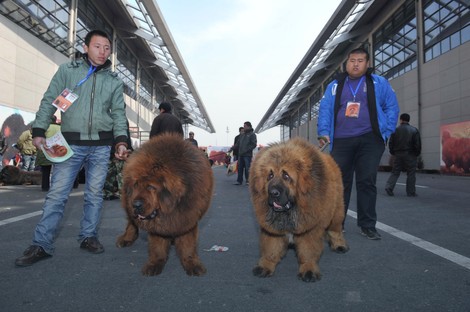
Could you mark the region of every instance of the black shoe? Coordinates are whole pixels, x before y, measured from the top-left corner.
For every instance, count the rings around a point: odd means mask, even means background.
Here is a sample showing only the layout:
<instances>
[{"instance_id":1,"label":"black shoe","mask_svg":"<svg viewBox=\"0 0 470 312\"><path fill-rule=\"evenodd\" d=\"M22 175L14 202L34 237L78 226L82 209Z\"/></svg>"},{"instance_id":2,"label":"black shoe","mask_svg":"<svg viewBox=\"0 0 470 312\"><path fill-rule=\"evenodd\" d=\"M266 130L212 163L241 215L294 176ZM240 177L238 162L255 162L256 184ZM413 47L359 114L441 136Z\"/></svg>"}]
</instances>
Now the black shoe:
<instances>
[{"instance_id":1,"label":"black shoe","mask_svg":"<svg viewBox=\"0 0 470 312\"><path fill-rule=\"evenodd\" d=\"M51 255L45 252L43 248L39 246L33 245L32 245L25 250L22 257L17 258L15 261L15 265L18 266L23 267L30 266L39 261L51 257Z\"/></svg>"},{"instance_id":2,"label":"black shoe","mask_svg":"<svg viewBox=\"0 0 470 312\"><path fill-rule=\"evenodd\" d=\"M390 196L394 196L393 190L389 188L387 188L385 189L386 193Z\"/></svg>"},{"instance_id":3,"label":"black shoe","mask_svg":"<svg viewBox=\"0 0 470 312\"><path fill-rule=\"evenodd\" d=\"M237 182L232 185L243 185L241 183Z\"/></svg>"},{"instance_id":4,"label":"black shoe","mask_svg":"<svg viewBox=\"0 0 470 312\"><path fill-rule=\"evenodd\" d=\"M379 234L375 228L367 228L361 227L361 234L369 239L374 240L379 240L381 239L381 235Z\"/></svg>"},{"instance_id":5,"label":"black shoe","mask_svg":"<svg viewBox=\"0 0 470 312\"><path fill-rule=\"evenodd\" d=\"M415 193L411 193L406 195L409 197L417 197L417 194Z\"/></svg>"},{"instance_id":6,"label":"black shoe","mask_svg":"<svg viewBox=\"0 0 470 312\"><path fill-rule=\"evenodd\" d=\"M97 254L102 253L104 252L104 248L101 243L100 243L96 237L89 237L82 241L82 242L80 246L81 249L84 249L91 253Z\"/></svg>"}]
</instances>

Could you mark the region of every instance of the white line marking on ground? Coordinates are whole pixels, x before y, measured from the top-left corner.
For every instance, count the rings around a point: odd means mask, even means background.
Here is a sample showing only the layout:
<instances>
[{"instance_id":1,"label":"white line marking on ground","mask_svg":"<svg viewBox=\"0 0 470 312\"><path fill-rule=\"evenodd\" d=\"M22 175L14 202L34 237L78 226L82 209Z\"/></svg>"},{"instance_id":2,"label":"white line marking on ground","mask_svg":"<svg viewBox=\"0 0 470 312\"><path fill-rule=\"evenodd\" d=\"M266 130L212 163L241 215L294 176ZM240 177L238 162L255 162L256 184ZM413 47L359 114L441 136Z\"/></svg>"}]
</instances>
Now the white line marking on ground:
<instances>
[{"instance_id":1,"label":"white line marking on ground","mask_svg":"<svg viewBox=\"0 0 470 312\"><path fill-rule=\"evenodd\" d=\"M0 226L2 226L11 223L27 219L32 217L37 216L42 214L42 211L38 211L34 212L26 214L11 218L3 220L0 220Z\"/></svg>"},{"instance_id":2,"label":"white line marking on ground","mask_svg":"<svg viewBox=\"0 0 470 312\"><path fill-rule=\"evenodd\" d=\"M432 253L470 270L470 258L466 257L444 248L414 236L401 231L397 229L387 225L380 222L377 222L375 227L391 235L408 242L427 251ZM357 214L353 211L348 211L347 214L353 218L357 219Z\"/></svg>"},{"instance_id":3,"label":"white line marking on ground","mask_svg":"<svg viewBox=\"0 0 470 312\"><path fill-rule=\"evenodd\" d=\"M428 186L416 185L414 186L417 188L430 188ZM406 186L406 183L395 183L398 185Z\"/></svg>"}]
</instances>

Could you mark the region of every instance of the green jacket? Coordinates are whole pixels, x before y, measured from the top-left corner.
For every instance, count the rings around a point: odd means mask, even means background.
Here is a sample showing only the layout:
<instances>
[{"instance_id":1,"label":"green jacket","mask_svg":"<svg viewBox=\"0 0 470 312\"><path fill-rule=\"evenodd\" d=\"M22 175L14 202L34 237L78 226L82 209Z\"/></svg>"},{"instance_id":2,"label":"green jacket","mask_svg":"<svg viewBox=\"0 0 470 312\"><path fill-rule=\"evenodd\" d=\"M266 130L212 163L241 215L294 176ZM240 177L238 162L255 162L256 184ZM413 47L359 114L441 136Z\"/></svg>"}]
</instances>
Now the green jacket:
<instances>
[{"instance_id":1,"label":"green jacket","mask_svg":"<svg viewBox=\"0 0 470 312\"><path fill-rule=\"evenodd\" d=\"M52 79L48 88L41 101L33 126L33 137L45 137L45 131L49 126L52 116L57 109L52 103L63 90L68 88L80 97L65 111L61 113L61 132L69 144L87 146L100 146L127 141L127 122L123 92L123 82L110 69L111 63L108 59L104 65L98 67L96 71L84 82L80 86L76 87L79 82L87 76L90 66L85 55L83 60L69 62L61 65Z\"/></svg>"}]
</instances>

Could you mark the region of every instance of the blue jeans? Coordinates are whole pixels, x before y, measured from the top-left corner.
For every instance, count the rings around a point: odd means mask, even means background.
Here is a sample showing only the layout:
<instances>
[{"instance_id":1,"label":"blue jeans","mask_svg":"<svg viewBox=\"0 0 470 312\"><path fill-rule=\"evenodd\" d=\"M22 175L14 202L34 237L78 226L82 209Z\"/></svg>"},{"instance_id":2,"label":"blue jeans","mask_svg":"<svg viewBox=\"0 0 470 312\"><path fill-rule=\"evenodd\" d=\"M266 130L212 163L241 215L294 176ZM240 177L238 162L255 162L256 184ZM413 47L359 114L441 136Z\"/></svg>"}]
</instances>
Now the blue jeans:
<instances>
[{"instance_id":1,"label":"blue jeans","mask_svg":"<svg viewBox=\"0 0 470 312\"><path fill-rule=\"evenodd\" d=\"M378 168L381 157L385 149L385 144L381 138L371 132L357 137L339 139L335 138L333 148L331 155L337 163L341 170L344 189L344 193L345 211L347 212L349 204L353 181L355 175L356 182L357 202L357 225L366 228L375 228L377 219L376 210L376 200L377 196L376 181Z\"/></svg>"},{"instance_id":2,"label":"blue jeans","mask_svg":"<svg viewBox=\"0 0 470 312\"><path fill-rule=\"evenodd\" d=\"M35 167L36 157L36 155L29 155L23 154L23 167L22 169L26 171L34 171Z\"/></svg>"},{"instance_id":3,"label":"blue jeans","mask_svg":"<svg viewBox=\"0 0 470 312\"><path fill-rule=\"evenodd\" d=\"M61 163L55 163L51 179L51 186L44 203L42 217L37 225L34 233L33 244L40 246L49 254L53 254L54 250L53 244L55 239L60 222L64 214L64 209L76 178L83 165L85 169L85 182L83 216L80 225L80 232L78 238L80 244L86 237L97 237L97 229L100 219L103 200L102 194L108 168L108 161L110 154L110 146L84 146L70 145L74 153L72 157Z\"/></svg>"},{"instance_id":4,"label":"blue jeans","mask_svg":"<svg viewBox=\"0 0 470 312\"><path fill-rule=\"evenodd\" d=\"M238 171L237 182L241 184L242 184L243 180L243 173L245 173L245 180L248 184L249 180L249 171L251 166L252 156L239 156L238 159Z\"/></svg>"}]
</instances>

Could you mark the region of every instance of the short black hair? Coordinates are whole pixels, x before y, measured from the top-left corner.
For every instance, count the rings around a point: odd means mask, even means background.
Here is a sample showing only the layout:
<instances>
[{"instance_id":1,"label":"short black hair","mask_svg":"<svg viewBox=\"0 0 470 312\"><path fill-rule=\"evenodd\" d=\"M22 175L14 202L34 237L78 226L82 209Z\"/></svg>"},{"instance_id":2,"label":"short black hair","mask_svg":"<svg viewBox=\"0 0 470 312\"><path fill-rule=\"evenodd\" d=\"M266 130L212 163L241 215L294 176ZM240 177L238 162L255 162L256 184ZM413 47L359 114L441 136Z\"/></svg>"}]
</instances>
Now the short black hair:
<instances>
[{"instance_id":1,"label":"short black hair","mask_svg":"<svg viewBox=\"0 0 470 312\"><path fill-rule=\"evenodd\" d=\"M352 50L348 53L348 58L349 58L351 54L365 54L366 56L366 60L369 60L369 54L368 50L363 47L360 47L356 48Z\"/></svg>"},{"instance_id":2,"label":"short black hair","mask_svg":"<svg viewBox=\"0 0 470 312\"><path fill-rule=\"evenodd\" d=\"M162 109L166 112L169 113L171 113L172 109L172 107L170 103L166 102L162 102L159 106L158 108L159 110Z\"/></svg>"},{"instance_id":3,"label":"short black hair","mask_svg":"<svg viewBox=\"0 0 470 312\"><path fill-rule=\"evenodd\" d=\"M410 120L410 115L406 113L404 113L400 115L400 120L407 122L411 121Z\"/></svg>"},{"instance_id":4,"label":"short black hair","mask_svg":"<svg viewBox=\"0 0 470 312\"><path fill-rule=\"evenodd\" d=\"M239 127L239 132L242 130L244 130L244 127Z\"/></svg>"},{"instance_id":5,"label":"short black hair","mask_svg":"<svg viewBox=\"0 0 470 312\"><path fill-rule=\"evenodd\" d=\"M248 125L251 129L252 127L252 126L251 122L247 121L243 123L245 124L243 125Z\"/></svg>"},{"instance_id":6,"label":"short black hair","mask_svg":"<svg viewBox=\"0 0 470 312\"><path fill-rule=\"evenodd\" d=\"M89 32L88 33L85 38L85 45L88 46L89 46L90 43L93 36L98 36L106 38L110 43L111 45L111 40L107 33L101 30L93 30Z\"/></svg>"}]
</instances>

